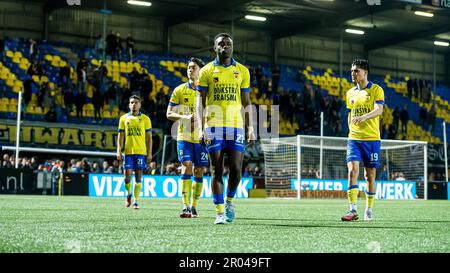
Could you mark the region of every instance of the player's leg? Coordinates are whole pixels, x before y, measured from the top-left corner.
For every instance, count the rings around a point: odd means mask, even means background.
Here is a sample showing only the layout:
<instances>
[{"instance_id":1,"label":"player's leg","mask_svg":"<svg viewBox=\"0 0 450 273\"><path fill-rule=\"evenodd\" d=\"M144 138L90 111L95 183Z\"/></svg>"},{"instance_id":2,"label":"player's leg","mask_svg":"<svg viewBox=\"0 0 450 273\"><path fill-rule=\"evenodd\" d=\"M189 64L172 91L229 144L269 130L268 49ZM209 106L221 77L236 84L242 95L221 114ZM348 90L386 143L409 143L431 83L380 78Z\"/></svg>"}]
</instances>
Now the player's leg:
<instances>
[{"instance_id":1,"label":"player's leg","mask_svg":"<svg viewBox=\"0 0 450 273\"><path fill-rule=\"evenodd\" d=\"M125 181L124 181L126 192L126 207L130 207L132 202L132 194L131 190L132 186L131 179L133 172L134 165L133 164L133 156L131 155L125 155L124 158L124 167Z\"/></svg>"},{"instance_id":2,"label":"player's leg","mask_svg":"<svg viewBox=\"0 0 450 273\"><path fill-rule=\"evenodd\" d=\"M191 188L191 182L193 162L192 162L194 150L194 146L190 142L184 141L177 141L177 148L178 158L182 166L181 172L182 188L182 195L183 209L179 216L182 218L190 218L191 216L190 204Z\"/></svg>"},{"instance_id":3,"label":"player's leg","mask_svg":"<svg viewBox=\"0 0 450 273\"><path fill-rule=\"evenodd\" d=\"M126 207L130 207L132 202L132 195L131 188L132 186L131 179L133 172L133 170L131 169L125 169L124 174L125 172L125 180L126 198Z\"/></svg>"},{"instance_id":4,"label":"player's leg","mask_svg":"<svg viewBox=\"0 0 450 273\"><path fill-rule=\"evenodd\" d=\"M197 207L198 207L200 197L202 192L203 186L203 167L194 167L194 181L192 187L193 194L192 195L191 217L196 218L198 217Z\"/></svg>"},{"instance_id":5,"label":"player's leg","mask_svg":"<svg viewBox=\"0 0 450 273\"><path fill-rule=\"evenodd\" d=\"M135 209L139 209L139 205L138 202L140 195L142 184L142 170L137 170L136 168L135 172L135 176L134 195L134 199L133 208Z\"/></svg>"},{"instance_id":6,"label":"player's leg","mask_svg":"<svg viewBox=\"0 0 450 273\"><path fill-rule=\"evenodd\" d=\"M359 162L361 159L361 152L357 141L349 140L347 147L347 156L348 178L348 187L347 194L349 205L349 211L343 216L341 218L342 221L350 221L358 219L357 208L357 200L359 192L358 184L359 168Z\"/></svg>"},{"instance_id":7,"label":"player's leg","mask_svg":"<svg viewBox=\"0 0 450 273\"><path fill-rule=\"evenodd\" d=\"M234 150L228 150L227 155L228 153L228 159L230 171L229 176L228 182L226 202L225 209L228 222L232 222L235 217L235 207L232 201L235 195L236 191L241 179L243 158L244 154L240 151Z\"/></svg>"},{"instance_id":8,"label":"player's leg","mask_svg":"<svg viewBox=\"0 0 450 273\"><path fill-rule=\"evenodd\" d=\"M198 217L197 207L199 202L200 196L202 192L203 186L203 167L209 166L208 152L207 152L206 148L199 144L194 144L194 158L193 162L194 168L194 181L192 187L193 192L192 199L191 213L191 217L195 218Z\"/></svg>"},{"instance_id":9,"label":"player's leg","mask_svg":"<svg viewBox=\"0 0 450 273\"><path fill-rule=\"evenodd\" d=\"M133 206L134 210L139 208L138 201L140 196L142 184L142 174L144 169L146 169L146 156L144 155L136 155L134 160L135 168L135 175L134 196L134 202Z\"/></svg>"},{"instance_id":10,"label":"player's leg","mask_svg":"<svg viewBox=\"0 0 450 273\"><path fill-rule=\"evenodd\" d=\"M365 141L364 144L363 152L363 157L365 169L365 178L367 186L366 197L366 208L364 216L364 220L372 220L373 216L372 210L375 197L376 193L376 186L375 182L376 176L376 168L379 168L380 164L381 141Z\"/></svg>"},{"instance_id":11,"label":"player's leg","mask_svg":"<svg viewBox=\"0 0 450 273\"><path fill-rule=\"evenodd\" d=\"M372 210L376 193L376 187L375 183L376 175L376 168L365 168L365 173L364 173L367 186L366 197L366 207L364 216L364 220L372 220L372 214L373 216Z\"/></svg>"},{"instance_id":12,"label":"player's leg","mask_svg":"<svg viewBox=\"0 0 450 273\"><path fill-rule=\"evenodd\" d=\"M182 188L182 195L183 209L179 216L182 218L190 218L191 216L190 200L191 194L191 184L192 170L193 166L192 161L188 160L190 161L185 161L181 162L182 166L181 172Z\"/></svg>"},{"instance_id":13,"label":"player's leg","mask_svg":"<svg viewBox=\"0 0 450 273\"><path fill-rule=\"evenodd\" d=\"M224 154L222 150L215 152L209 154L211 165L211 185L213 200L215 206L216 214L216 219L215 224L225 224L226 222L225 214L224 209L223 184L223 178L222 180L223 172L223 158Z\"/></svg>"}]
</instances>

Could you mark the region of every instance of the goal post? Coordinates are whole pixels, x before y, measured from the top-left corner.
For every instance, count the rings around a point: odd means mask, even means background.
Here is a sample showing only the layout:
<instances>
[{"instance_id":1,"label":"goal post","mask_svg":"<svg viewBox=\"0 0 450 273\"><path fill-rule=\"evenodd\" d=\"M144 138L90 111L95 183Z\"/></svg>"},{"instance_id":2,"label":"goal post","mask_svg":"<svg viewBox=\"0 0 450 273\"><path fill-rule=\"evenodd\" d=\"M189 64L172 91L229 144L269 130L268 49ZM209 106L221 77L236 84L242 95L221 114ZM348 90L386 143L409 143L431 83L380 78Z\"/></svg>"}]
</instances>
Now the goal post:
<instances>
[{"instance_id":1,"label":"goal post","mask_svg":"<svg viewBox=\"0 0 450 273\"><path fill-rule=\"evenodd\" d=\"M347 189L347 178L348 174L346 160L348 138L311 136L298 135L293 137L274 138L261 140L261 146L264 154L265 170L265 185L268 192L296 191L292 197L300 198L305 195L301 191L318 190L342 191ZM376 183L378 199L427 199L427 142L417 141L387 140L381 140L380 168L377 170ZM364 179L364 165L360 162L360 172L358 178L360 189L364 190L366 187Z\"/></svg>"}]
</instances>

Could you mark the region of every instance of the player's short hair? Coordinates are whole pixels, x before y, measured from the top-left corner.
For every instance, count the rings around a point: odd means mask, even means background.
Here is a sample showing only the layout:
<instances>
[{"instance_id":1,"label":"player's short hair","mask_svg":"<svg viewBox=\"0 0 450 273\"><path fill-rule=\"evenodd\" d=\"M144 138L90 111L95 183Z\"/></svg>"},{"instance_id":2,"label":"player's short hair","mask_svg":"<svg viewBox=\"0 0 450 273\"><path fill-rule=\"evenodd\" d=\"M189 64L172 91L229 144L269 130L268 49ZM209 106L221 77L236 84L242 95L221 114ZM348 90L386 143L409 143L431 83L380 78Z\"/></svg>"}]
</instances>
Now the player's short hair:
<instances>
[{"instance_id":1,"label":"player's short hair","mask_svg":"<svg viewBox=\"0 0 450 273\"><path fill-rule=\"evenodd\" d=\"M205 65L204 61L200 59L195 57L191 57L188 62L188 63L193 62L199 66L201 69L204 65L205 67Z\"/></svg>"},{"instance_id":2,"label":"player's short hair","mask_svg":"<svg viewBox=\"0 0 450 273\"><path fill-rule=\"evenodd\" d=\"M352 62L352 66L354 65L359 67L360 68L361 68L368 71L368 73L370 69L368 60L362 59L356 59Z\"/></svg>"},{"instance_id":3,"label":"player's short hair","mask_svg":"<svg viewBox=\"0 0 450 273\"><path fill-rule=\"evenodd\" d=\"M139 101L140 102L141 102L141 98L140 97L136 95L132 95L129 99L130 102L132 99L135 99Z\"/></svg>"},{"instance_id":4,"label":"player's short hair","mask_svg":"<svg viewBox=\"0 0 450 273\"><path fill-rule=\"evenodd\" d=\"M214 43L218 38L222 37L226 37L232 40L233 40L232 36L230 34L226 33L220 33L216 35L214 39Z\"/></svg>"}]
</instances>

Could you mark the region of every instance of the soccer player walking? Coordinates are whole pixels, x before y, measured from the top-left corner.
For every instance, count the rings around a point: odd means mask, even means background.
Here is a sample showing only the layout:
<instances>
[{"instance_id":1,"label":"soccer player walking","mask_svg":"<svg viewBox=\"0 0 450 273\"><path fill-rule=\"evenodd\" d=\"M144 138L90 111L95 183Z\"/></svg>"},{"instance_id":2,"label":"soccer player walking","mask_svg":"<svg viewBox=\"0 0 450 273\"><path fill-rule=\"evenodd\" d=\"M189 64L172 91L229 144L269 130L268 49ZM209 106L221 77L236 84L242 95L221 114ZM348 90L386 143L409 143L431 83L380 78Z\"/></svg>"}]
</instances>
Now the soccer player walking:
<instances>
[{"instance_id":1,"label":"soccer player walking","mask_svg":"<svg viewBox=\"0 0 450 273\"><path fill-rule=\"evenodd\" d=\"M131 177L134 171L135 175L134 198L133 209L139 209L138 201L140 194L142 183L142 173L146 166L150 164L152 160L152 128L150 118L140 112L141 104L141 100L139 96L134 95L129 98L129 104L130 112L120 117L118 129L117 154L117 158L121 163L122 159L122 148L124 148L124 166L126 195L126 206L130 207L132 199L131 185Z\"/></svg>"},{"instance_id":2,"label":"soccer player walking","mask_svg":"<svg viewBox=\"0 0 450 273\"><path fill-rule=\"evenodd\" d=\"M206 144L211 164L211 181L213 200L216 211L216 217L215 224L223 224L234 221L235 215L235 208L233 202L237 187L241 179L243 158L245 147L245 140L244 121L242 113L242 107L251 106L250 95L250 79L249 70L243 65L237 62L232 58L233 50L233 39L228 33L219 33L214 40L214 50L216 54L216 59L206 65L200 71L198 89L201 97L202 105L206 111L205 118L201 117L203 131L201 131L200 140ZM230 169L225 204L223 193L223 167L225 154L227 154ZM248 117L248 141L251 145L256 139L253 129L251 108Z\"/></svg>"},{"instance_id":3,"label":"soccer player walking","mask_svg":"<svg viewBox=\"0 0 450 273\"><path fill-rule=\"evenodd\" d=\"M195 116L197 91L196 90L200 69L206 64L200 59L192 57L188 63L187 70L188 82L182 84L175 88L171 96L166 114L168 119L174 121L179 121L177 137L177 147L178 159L182 165L181 176L183 187L182 193L183 209L180 215L181 218L198 217L197 207L203 186L203 168L209 165L207 149L199 143L199 130L194 130L196 118ZM194 173L194 182L191 188L191 178ZM191 192L193 189L192 204L190 204Z\"/></svg>"},{"instance_id":4,"label":"soccer player walking","mask_svg":"<svg viewBox=\"0 0 450 273\"><path fill-rule=\"evenodd\" d=\"M348 184L348 200L350 204L350 208L346 215L341 218L342 221L349 221L358 220L357 205L357 201L359 189L358 186L359 164L360 160L364 162L364 176L367 184L366 199L366 208L364 218L366 220L372 220L372 209L376 192L375 180L376 176L376 170L380 165L380 151L381 147L380 132L380 116L382 115L384 103L384 90L378 85L368 81L369 65L368 61L358 59L352 62L351 72L352 80L357 85L347 91L346 104L349 111L348 117L349 131L349 138L347 148Z\"/></svg>"}]
</instances>

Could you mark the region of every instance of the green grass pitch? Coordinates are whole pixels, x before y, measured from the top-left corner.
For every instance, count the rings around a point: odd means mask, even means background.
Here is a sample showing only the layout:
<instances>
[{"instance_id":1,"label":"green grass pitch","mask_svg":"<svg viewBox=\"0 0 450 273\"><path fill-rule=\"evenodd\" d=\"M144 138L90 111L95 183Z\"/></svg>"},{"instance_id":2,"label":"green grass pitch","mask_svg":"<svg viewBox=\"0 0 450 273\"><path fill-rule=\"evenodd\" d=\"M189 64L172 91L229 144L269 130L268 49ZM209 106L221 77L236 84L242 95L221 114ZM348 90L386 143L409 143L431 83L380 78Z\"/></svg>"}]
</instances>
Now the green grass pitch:
<instances>
[{"instance_id":1,"label":"green grass pitch","mask_svg":"<svg viewBox=\"0 0 450 273\"><path fill-rule=\"evenodd\" d=\"M124 207L124 199L116 198L67 197L0 195L0 252L167 252L172 253L195 252L225 252L229 253L288 252L301 253L320 252L450 252L450 201L398 201L376 200L374 207L374 219L371 223L360 220L356 222L341 222L340 218L347 208L347 200L317 199L313 200L277 199L236 199L236 220L230 225L214 225L214 208L211 199L201 199L199 207L199 219L182 219L178 217L181 206L181 199L141 199L139 211ZM359 203L361 219L366 201L360 198Z\"/></svg>"}]
</instances>

